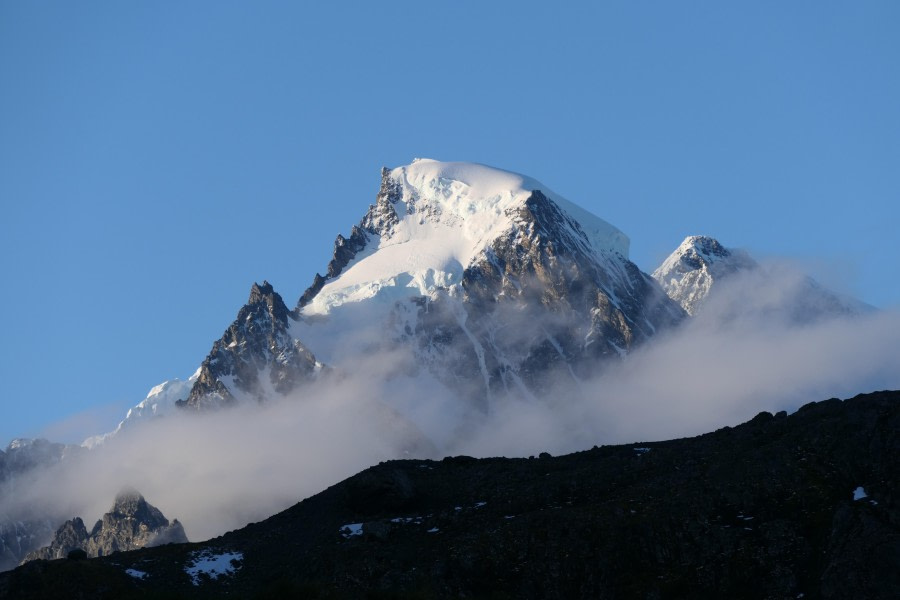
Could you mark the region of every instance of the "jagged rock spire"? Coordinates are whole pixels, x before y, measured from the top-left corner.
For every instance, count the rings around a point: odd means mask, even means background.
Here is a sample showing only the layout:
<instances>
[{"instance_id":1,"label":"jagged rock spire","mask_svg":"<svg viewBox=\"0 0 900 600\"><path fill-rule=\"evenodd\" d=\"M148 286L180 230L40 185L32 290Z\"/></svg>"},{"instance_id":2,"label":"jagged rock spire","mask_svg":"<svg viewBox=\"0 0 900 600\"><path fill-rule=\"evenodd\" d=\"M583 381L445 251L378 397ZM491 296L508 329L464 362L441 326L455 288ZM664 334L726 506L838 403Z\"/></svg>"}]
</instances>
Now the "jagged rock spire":
<instances>
[{"instance_id":1,"label":"jagged rock spire","mask_svg":"<svg viewBox=\"0 0 900 600\"><path fill-rule=\"evenodd\" d=\"M290 327L295 317L269 282L265 281L261 284L253 283L247 303L241 308L235 320L213 347L201 366L199 374L189 396L180 406L196 409L219 407L235 403L241 397L253 398L257 401L265 401L265 391L269 386L262 383L261 378L265 377L277 393L286 394L303 382L312 379L319 367L314 355L290 335Z\"/></svg>"},{"instance_id":2,"label":"jagged rock spire","mask_svg":"<svg viewBox=\"0 0 900 600\"><path fill-rule=\"evenodd\" d=\"M132 488L124 488L116 497L112 507L88 532L81 518L76 516L59 527L49 545L27 555L23 562L39 559L65 558L70 552L77 549L84 550L88 557L105 556L117 551L124 551L170 543L184 543L188 541L181 523L177 519L170 523L160 510L148 503L138 491Z\"/></svg>"}]
</instances>

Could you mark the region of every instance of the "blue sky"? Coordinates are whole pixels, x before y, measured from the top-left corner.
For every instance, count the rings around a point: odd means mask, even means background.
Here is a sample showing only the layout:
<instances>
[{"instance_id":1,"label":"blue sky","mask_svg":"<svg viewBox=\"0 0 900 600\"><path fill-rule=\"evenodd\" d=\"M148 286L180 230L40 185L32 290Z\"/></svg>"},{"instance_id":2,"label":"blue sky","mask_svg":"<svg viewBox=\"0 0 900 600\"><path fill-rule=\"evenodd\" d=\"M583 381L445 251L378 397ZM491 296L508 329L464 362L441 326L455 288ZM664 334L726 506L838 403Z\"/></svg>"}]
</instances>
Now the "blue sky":
<instances>
[{"instance_id":1,"label":"blue sky","mask_svg":"<svg viewBox=\"0 0 900 600\"><path fill-rule=\"evenodd\" d=\"M43 435L68 441L109 428L157 382L191 374L243 304L253 281L270 280L291 306L329 259L334 238L358 221L377 192L380 167L406 164L416 156L479 162L528 174L622 229L632 239L632 260L650 271L688 234L707 234L754 254L795 259L825 283L880 307L900 306L900 108L900 5L895 2L591 3L551 7L548 3L44 2L0 2L0 308L5 319L0 371L0 446L13 437Z\"/></svg>"}]
</instances>

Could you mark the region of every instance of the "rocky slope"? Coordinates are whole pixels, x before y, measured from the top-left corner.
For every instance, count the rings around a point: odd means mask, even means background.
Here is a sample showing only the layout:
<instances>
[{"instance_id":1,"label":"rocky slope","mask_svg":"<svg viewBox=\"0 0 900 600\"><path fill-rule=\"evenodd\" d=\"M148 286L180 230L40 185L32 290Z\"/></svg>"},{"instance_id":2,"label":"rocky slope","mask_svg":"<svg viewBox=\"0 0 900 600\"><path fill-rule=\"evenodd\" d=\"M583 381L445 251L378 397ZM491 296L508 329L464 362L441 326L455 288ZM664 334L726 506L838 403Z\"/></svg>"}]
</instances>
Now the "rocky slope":
<instances>
[{"instance_id":1,"label":"rocky slope","mask_svg":"<svg viewBox=\"0 0 900 600\"><path fill-rule=\"evenodd\" d=\"M183 528L177 519L170 523L158 509L150 504L135 490L125 490L116 497L113 507L97 522L89 533L80 517L75 517L59 527L49 545L28 554L23 562L64 558L77 549L83 550L87 557L107 556L116 552L173 543L184 543L188 541Z\"/></svg>"},{"instance_id":2,"label":"rocky slope","mask_svg":"<svg viewBox=\"0 0 900 600\"><path fill-rule=\"evenodd\" d=\"M305 346L289 332L294 317L281 298L267 281L260 285L254 283L246 305L241 308L236 319L219 340L215 342L210 353L203 362L187 398L175 403L180 406L195 409L224 406L243 400L263 401L276 395L286 395L301 383L311 381L320 370L322 366Z\"/></svg>"},{"instance_id":3,"label":"rocky slope","mask_svg":"<svg viewBox=\"0 0 900 600\"><path fill-rule=\"evenodd\" d=\"M900 480L900 391L808 404L792 415L762 413L746 424L690 439L601 447L567 456L524 459L447 458L441 461L394 461L375 466L267 520L204 543L148 549L86 561L36 561L0 576L0 597L48 598L64 592L86 598L163 596L167 597L482 598L798 598L884 599L900 597Z\"/></svg>"}]
</instances>

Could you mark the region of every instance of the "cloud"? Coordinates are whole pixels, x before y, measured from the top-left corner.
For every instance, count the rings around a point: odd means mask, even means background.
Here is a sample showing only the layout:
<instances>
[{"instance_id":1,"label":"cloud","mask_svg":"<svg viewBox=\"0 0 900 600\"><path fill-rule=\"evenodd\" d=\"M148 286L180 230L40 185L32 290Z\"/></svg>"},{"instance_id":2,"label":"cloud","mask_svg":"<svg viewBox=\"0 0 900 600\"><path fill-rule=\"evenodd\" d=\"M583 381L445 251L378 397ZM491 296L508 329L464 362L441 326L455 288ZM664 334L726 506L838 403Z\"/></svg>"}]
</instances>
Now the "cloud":
<instances>
[{"instance_id":1,"label":"cloud","mask_svg":"<svg viewBox=\"0 0 900 600\"><path fill-rule=\"evenodd\" d=\"M128 407L119 402L94 407L74 414L46 426L38 433L36 437L67 443L79 443L87 437L95 434L99 431L106 431L115 427Z\"/></svg>"},{"instance_id":2,"label":"cloud","mask_svg":"<svg viewBox=\"0 0 900 600\"><path fill-rule=\"evenodd\" d=\"M270 515L370 465L411 452L423 452L420 433L352 381L343 380L312 388L306 401L274 403L263 407L243 407L211 413L164 417L109 440L105 445L44 471L32 474L29 481L17 481L15 495L6 495L0 514L41 511L61 519L81 515L89 525L110 507L116 493L125 485L133 486L168 517L181 519L190 539L205 539Z\"/></svg>"},{"instance_id":3,"label":"cloud","mask_svg":"<svg viewBox=\"0 0 900 600\"><path fill-rule=\"evenodd\" d=\"M93 451L17 482L17 493L0 499L0 514L42 511L60 520L80 515L89 523L104 513L123 484L136 487L169 518L180 518L191 540L201 540L262 519L379 461L401 457L435 458L449 454L527 456L546 451L557 454L601 445L665 439L698 434L751 419L758 411L794 410L806 402L900 386L900 313L888 311L841 317L795 321L786 290L803 288L789 269L771 278L739 277L723 287L695 319L639 348L623 359L575 382L568 370L556 374L544 395L507 394L494 397L486 412L480 403L451 392L417 364L407 348L372 351L383 330L362 331L355 354L349 346L333 350L352 358L352 368L339 369L286 401L198 415L173 415L133 429Z\"/></svg>"},{"instance_id":4,"label":"cloud","mask_svg":"<svg viewBox=\"0 0 900 600\"><path fill-rule=\"evenodd\" d=\"M542 450L568 452L600 444L656 440L695 435L751 419L759 411L795 410L805 403L835 397L845 398L868 391L900 388L900 314L896 311L870 311L855 315L844 314L833 304L834 296L821 296L805 276L785 265L771 265L763 271L746 273L726 280L694 319L632 352L620 363L574 385L569 378L558 376L551 395L534 400L510 399L500 403L478 437L459 449L480 455L524 455Z\"/></svg>"}]
</instances>

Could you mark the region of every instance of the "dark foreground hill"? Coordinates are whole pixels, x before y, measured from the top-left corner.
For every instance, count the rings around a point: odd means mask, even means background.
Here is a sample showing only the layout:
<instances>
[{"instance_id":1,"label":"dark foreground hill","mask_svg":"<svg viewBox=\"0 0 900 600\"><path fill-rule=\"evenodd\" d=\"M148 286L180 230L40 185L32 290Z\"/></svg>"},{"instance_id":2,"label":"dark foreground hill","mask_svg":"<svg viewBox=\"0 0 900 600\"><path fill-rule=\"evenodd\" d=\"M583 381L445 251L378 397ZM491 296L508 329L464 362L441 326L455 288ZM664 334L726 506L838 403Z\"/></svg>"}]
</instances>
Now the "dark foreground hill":
<instances>
[{"instance_id":1,"label":"dark foreground hill","mask_svg":"<svg viewBox=\"0 0 900 600\"><path fill-rule=\"evenodd\" d=\"M900 436L900 392L884 392L810 404L791 415L762 413L747 423L691 439L598 448L562 457L420 460L393 461L375 466L273 517L208 542L157 547L87 560L36 561L0 575L1 598L167 598L171 597L308 598L900 598Z\"/></svg>"}]
</instances>

